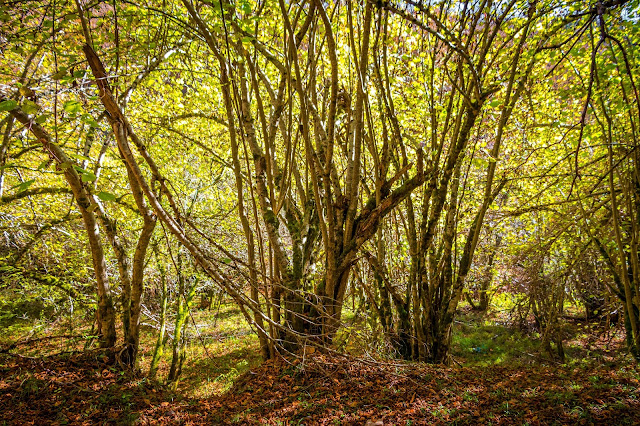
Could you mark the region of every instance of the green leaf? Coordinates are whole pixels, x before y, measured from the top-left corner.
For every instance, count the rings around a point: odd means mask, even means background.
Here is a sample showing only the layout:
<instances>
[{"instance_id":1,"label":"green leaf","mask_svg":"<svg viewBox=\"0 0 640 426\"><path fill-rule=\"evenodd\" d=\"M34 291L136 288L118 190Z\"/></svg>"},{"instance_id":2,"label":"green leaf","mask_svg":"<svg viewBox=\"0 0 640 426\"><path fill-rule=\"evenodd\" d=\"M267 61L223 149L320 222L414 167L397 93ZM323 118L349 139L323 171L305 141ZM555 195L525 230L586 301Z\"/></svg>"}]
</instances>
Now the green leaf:
<instances>
[{"instance_id":1,"label":"green leaf","mask_svg":"<svg viewBox=\"0 0 640 426\"><path fill-rule=\"evenodd\" d=\"M68 101L64 103L63 107L65 111L71 114L73 114L77 113L81 111L82 105L80 102L74 100L72 101Z\"/></svg>"},{"instance_id":2,"label":"green leaf","mask_svg":"<svg viewBox=\"0 0 640 426\"><path fill-rule=\"evenodd\" d=\"M83 182L91 182L96 180L97 178L98 177L94 174L90 172L86 172L81 174L81 178Z\"/></svg>"},{"instance_id":3,"label":"green leaf","mask_svg":"<svg viewBox=\"0 0 640 426\"><path fill-rule=\"evenodd\" d=\"M50 114L43 114L35 118L35 122L39 124L41 124L45 123L50 116Z\"/></svg>"},{"instance_id":4,"label":"green leaf","mask_svg":"<svg viewBox=\"0 0 640 426\"><path fill-rule=\"evenodd\" d=\"M33 179L21 183L13 187L13 188L17 188L19 190L16 192L20 193L26 191L35 181L35 179Z\"/></svg>"},{"instance_id":5,"label":"green leaf","mask_svg":"<svg viewBox=\"0 0 640 426\"><path fill-rule=\"evenodd\" d=\"M501 105L501 101L499 100L495 100L491 102L488 104L492 107L496 107L500 105Z\"/></svg>"},{"instance_id":6,"label":"green leaf","mask_svg":"<svg viewBox=\"0 0 640 426\"><path fill-rule=\"evenodd\" d=\"M0 102L0 111L9 111L15 109L18 105L17 101L13 100L7 100Z\"/></svg>"},{"instance_id":7,"label":"green leaf","mask_svg":"<svg viewBox=\"0 0 640 426\"><path fill-rule=\"evenodd\" d=\"M24 102L22 106L22 110L27 114L32 114L36 113L39 109L38 105L31 101L28 100Z\"/></svg>"},{"instance_id":8,"label":"green leaf","mask_svg":"<svg viewBox=\"0 0 640 426\"><path fill-rule=\"evenodd\" d=\"M52 79L56 80L60 80L64 78L67 74L67 68L65 67L61 68L60 67L59 71L52 75Z\"/></svg>"},{"instance_id":9,"label":"green leaf","mask_svg":"<svg viewBox=\"0 0 640 426\"><path fill-rule=\"evenodd\" d=\"M91 172L88 171L77 165L73 165L73 168L80 174L82 182L91 182L96 180L97 179L96 175ZM74 155L72 156L78 157L78 155ZM85 158L87 157L82 157Z\"/></svg>"},{"instance_id":10,"label":"green leaf","mask_svg":"<svg viewBox=\"0 0 640 426\"><path fill-rule=\"evenodd\" d=\"M68 156L76 159L85 161L90 161L90 158L87 157L83 155L73 153L69 153ZM77 167L77 170L82 173L86 173L86 171L80 167Z\"/></svg>"},{"instance_id":11,"label":"green leaf","mask_svg":"<svg viewBox=\"0 0 640 426\"><path fill-rule=\"evenodd\" d=\"M240 3L240 8L245 15L245 16L250 14L252 10L251 4L246 0L241 0Z\"/></svg>"},{"instance_id":12,"label":"green leaf","mask_svg":"<svg viewBox=\"0 0 640 426\"><path fill-rule=\"evenodd\" d=\"M116 200L116 196L112 194L107 192L102 191L98 193L98 196L101 200L106 201L114 201Z\"/></svg>"},{"instance_id":13,"label":"green leaf","mask_svg":"<svg viewBox=\"0 0 640 426\"><path fill-rule=\"evenodd\" d=\"M92 116L88 114L83 114L81 118L82 121L87 124L91 127L95 128L98 127L98 122L94 120Z\"/></svg>"}]
</instances>

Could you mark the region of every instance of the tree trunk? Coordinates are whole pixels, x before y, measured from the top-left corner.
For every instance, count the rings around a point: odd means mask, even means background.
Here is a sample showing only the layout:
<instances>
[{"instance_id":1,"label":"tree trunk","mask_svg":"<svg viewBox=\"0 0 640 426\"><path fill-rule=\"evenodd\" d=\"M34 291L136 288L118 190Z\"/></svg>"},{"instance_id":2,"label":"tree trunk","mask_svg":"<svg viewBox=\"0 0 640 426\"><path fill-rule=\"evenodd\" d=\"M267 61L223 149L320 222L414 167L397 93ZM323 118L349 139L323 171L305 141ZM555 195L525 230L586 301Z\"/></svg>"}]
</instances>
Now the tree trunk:
<instances>
[{"instance_id":1,"label":"tree trunk","mask_svg":"<svg viewBox=\"0 0 640 426\"><path fill-rule=\"evenodd\" d=\"M164 353L164 349L166 329L166 320L168 299L166 271L165 266L161 264L157 246L155 246L155 252L156 262L160 278L162 292L161 297L161 304L160 321L157 339L155 344L149 371L149 377L155 378L159 365Z\"/></svg>"},{"instance_id":2,"label":"tree trunk","mask_svg":"<svg viewBox=\"0 0 640 426\"><path fill-rule=\"evenodd\" d=\"M93 196L90 194L88 186L84 183L73 165L75 164L53 140L47 132L37 123L33 121L23 112L18 107L9 112L14 117L29 129L42 145L44 149L57 164L58 169L62 171L72 191L78 207L82 216L89 243L93 263L98 300L97 315L98 327L97 332L101 347L110 348L114 346L117 339L115 327L115 311L108 279L106 263L98 226L94 212L95 208Z\"/></svg>"}]
</instances>

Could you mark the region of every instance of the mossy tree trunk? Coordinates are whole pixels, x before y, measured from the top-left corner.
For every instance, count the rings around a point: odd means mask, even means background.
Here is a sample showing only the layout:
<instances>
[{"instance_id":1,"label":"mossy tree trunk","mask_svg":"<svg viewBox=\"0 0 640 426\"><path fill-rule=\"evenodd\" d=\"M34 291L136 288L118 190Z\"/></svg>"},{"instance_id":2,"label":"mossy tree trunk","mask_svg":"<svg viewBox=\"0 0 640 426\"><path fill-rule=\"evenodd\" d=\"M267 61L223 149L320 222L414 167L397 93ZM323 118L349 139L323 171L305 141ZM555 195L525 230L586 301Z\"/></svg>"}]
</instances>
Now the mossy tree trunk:
<instances>
[{"instance_id":1,"label":"mossy tree trunk","mask_svg":"<svg viewBox=\"0 0 640 426\"><path fill-rule=\"evenodd\" d=\"M168 301L167 280L166 267L160 260L159 250L156 244L154 248L154 252L156 260L157 269L160 275L161 295L160 304L161 306L158 333L152 356L152 358L149 369L149 377L154 378L156 377L160 362L163 357L164 353L166 330L166 325Z\"/></svg>"},{"instance_id":2,"label":"mossy tree trunk","mask_svg":"<svg viewBox=\"0 0 640 426\"><path fill-rule=\"evenodd\" d=\"M9 112L13 117L26 126L42 145L44 150L57 164L58 169L61 170L73 194L81 214L87 235L91 254L96 282L96 287L98 299L97 308L97 333L99 337L100 346L106 348L113 348L117 339L115 326L116 318L113 300L110 287L105 258L104 250L95 211L100 208L98 199L90 191L90 186L83 181L76 168L73 160L68 157L42 126L34 121L17 107ZM5 100L1 97L0 102Z\"/></svg>"}]
</instances>

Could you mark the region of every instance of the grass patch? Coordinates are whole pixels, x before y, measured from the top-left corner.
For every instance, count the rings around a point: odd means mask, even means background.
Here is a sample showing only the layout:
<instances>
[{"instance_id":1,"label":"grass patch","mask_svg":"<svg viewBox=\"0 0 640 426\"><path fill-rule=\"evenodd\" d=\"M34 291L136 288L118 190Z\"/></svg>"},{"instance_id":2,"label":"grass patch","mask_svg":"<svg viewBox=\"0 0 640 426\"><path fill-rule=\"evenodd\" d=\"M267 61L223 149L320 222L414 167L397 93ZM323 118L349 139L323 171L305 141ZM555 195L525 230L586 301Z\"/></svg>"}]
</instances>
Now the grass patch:
<instances>
[{"instance_id":1,"label":"grass patch","mask_svg":"<svg viewBox=\"0 0 640 426\"><path fill-rule=\"evenodd\" d=\"M178 390L188 397L203 398L221 394L229 389L238 377L252 368L257 367L261 362L258 339L236 306L230 303L225 303L215 310L192 310L185 334L187 357L183 366ZM141 352L140 367L146 372L150 363L156 337L154 329L147 329L141 339ZM158 372L158 378L166 377L171 363L170 343L168 341L165 351L165 355Z\"/></svg>"},{"instance_id":2,"label":"grass patch","mask_svg":"<svg viewBox=\"0 0 640 426\"><path fill-rule=\"evenodd\" d=\"M487 366L518 362L530 362L530 354L538 350L537 345L530 337L523 333L509 328L498 321L492 320L481 314L471 312L460 315L455 323L452 338L452 356L464 366Z\"/></svg>"}]
</instances>

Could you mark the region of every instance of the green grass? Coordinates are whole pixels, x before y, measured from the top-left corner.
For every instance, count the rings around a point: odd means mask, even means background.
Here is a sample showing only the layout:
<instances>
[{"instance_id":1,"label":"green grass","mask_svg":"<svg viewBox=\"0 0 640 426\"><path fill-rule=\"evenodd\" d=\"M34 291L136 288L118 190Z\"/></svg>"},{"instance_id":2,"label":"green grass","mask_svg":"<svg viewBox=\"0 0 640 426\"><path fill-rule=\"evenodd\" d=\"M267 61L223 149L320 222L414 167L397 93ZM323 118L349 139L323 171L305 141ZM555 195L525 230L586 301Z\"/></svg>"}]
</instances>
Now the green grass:
<instances>
[{"instance_id":1,"label":"green grass","mask_svg":"<svg viewBox=\"0 0 640 426\"><path fill-rule=\"evenodd\" d=\"M234 303L228 302L209 310L191 309L185 334L187 357L183 367L178 389L186 395L199 398L223 393L230 389L237 377L261 364L258 339ZM496 305L497 313L483 314L465 310L457 316L452 335L452 355L457 364L469 367L481 367L499 365L529 364L544 361L547 355L541 352L539 338L535 333L528 334L511 327L503 312L508 311L510 300L494 299L499 301L500 310ZM44 336L73 334L89 336L92 318L77 310L72 317L63 315L56 321L47 317L13 320L0 329L0 348L13 342ZM343 318L346 327L341 328L335 340L341 344L341 349L358 356L364 352L389 359L390 352L379 330L372 326L370 318L363 314L355 314L347 304ZM565 350L568 356L567 365L578 368L591 358L578 356L584 352L582 335L591 331L580 324L572 324L572 328L568 328ZM81 338L70 343L62 338L19 348L19 353L34 356L71 349L82 349L86 340ZM154 328L147 326L142 327L139 366L143 373L147 373L157 335ZM171 340L168 339L157 377L161 381L166 378L171 361ZM594 386L604 385L598 376L589 379ZM472 393L463 395L466 401L477 397ZM578 392L580 385L575 384L569 391ZM171 318L168 323L169 334L173 324ZM152 323L144 317L142 323Z\"/></svg>"},{"instance_id":2,"label":"green grass","mask_svg":"<svg viewBox=\"0 0 640 426\"><path fill-rule=\"evenodd\" d=\"M250 369L257 366L261 363L258 338L253 332L237 307L230 303L221 305L220 309L204 310L192 309L186 332L187 342L186 351L187 357L184 363L178 389L186 395L199 398L204 398L227 391L238 377ZM156 338L155 330L147 329L141 339L141 354L140 367L147 372ZM171 361L170 343L166 344L165 355L158 372L158 378L166 377Z\"/></svg>"},{"instance_id":3,"label":"green grass","mask_svg":"<svg viewBox=\"0 0 640 426\"><path fill-rule=\"evenodd\" d=\"M529 358L529 354L538 352L538 344L525 334L507 327L491 320L486 319L482 314L468 313L459 316L455 323L452 338L452 355L457 361L466 366L486 366L525 360Z\"/></svg>"},{"instance_id":4,"label":"green grass","mask_svg":"<svg viewBox=\"0 0 640 426\"><path fill-rule=\"evenodd\" d=\"M222 303L219 308L208 310L192 309L185 334L187 340L186 347L187 358L184 363L180 380L179 389L187 395L195 397L205 397L226 392L239 376L261 363L258 340L237 307L231 303ZM87 319L84 311L77 311L72 315L60 315L57 320L46 314L7 317L0 327L0 349L15 343L44 338L36 343L21 344L14 350L23 355L38 356L72 350L82 350L87 340L81 336L90 336L92 316ZM147 374L157 336L157 330L149 326L142 325L141 330L139 360L138 366L143 373ZM171 362L171 339L166 344L157 377L161 381L166 378ZM80 337L75 339L48 339L60 335L76 335ZM172 317L167 323L170 333L173 326ZM142 324L152 322L143 317ZM117 332L121 338L122 330L118 327ZM2 306L8 309L6 300ZM119 320L117 326L122 327Z\"/></svg>"}]
</instances>

